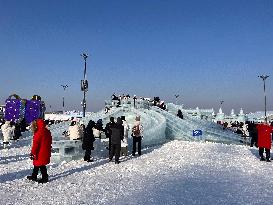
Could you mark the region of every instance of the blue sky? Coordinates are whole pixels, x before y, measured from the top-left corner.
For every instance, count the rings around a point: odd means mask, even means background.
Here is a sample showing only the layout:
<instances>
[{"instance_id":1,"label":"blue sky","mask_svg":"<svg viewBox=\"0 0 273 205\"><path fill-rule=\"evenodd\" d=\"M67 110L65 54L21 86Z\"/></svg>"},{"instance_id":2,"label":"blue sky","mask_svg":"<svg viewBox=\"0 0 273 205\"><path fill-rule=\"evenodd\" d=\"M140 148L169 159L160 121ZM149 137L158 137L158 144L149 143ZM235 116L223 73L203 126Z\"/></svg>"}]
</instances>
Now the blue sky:
<instances>
[{"instance_id":1,"label":"blue sky","mask_svg":"<svg viewBox=\"0 0 273 205\"><path fill-rule=\"evenodd\" d=\"M177 1L145 0L132 1L124 0L109 1L99 0L72 0L46 0L42 1L30 0L0 0L0 69L1 73L0 88L0 104L4 104L5 99L12 93L16 93L23 98L29 98L35 94L41 95L49 108L50 104L54 110L62 110L62 96L65 95L66 109L81 109L82 92L80 90L80 81L83 77L84 62L80 55L84 51L89 53L87 68L87 77L89 81L89 90L87 96L87 110L96 111L104 106L104 99L109 99L113 92L149 97L158 96L168 102L175 101L174 94L180 94L179 102L188 107L210 108L219 109L220 100L224 100L223 108L228 114L233 107L237 113L241 107L247 112L260 110L264 109L262 80L256 76L263 74L271 75L266 82L267 90L268 110L273 110L273 37L273 0L181 0ZM60 84L69 84L68 89L64 92Z\"/></svg>"}]
</instances>

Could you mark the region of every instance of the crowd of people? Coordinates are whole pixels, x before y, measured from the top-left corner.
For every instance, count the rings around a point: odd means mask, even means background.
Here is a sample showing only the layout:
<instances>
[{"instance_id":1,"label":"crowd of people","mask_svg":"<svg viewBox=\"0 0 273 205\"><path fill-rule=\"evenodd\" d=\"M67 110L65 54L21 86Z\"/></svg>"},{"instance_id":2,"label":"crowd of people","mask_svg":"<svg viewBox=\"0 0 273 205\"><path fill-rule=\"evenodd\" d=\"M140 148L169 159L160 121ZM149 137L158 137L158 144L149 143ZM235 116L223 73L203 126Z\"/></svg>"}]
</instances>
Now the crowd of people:
<instances>
[{"instance_id":1,"label":"crowd of people","mask_svg":"<svg viewBox=\"0 0 273 205\"><path fill-rule=\"evenodd\" d=\"M94 143L96 139L101 139L103 134L104 136L109 139L107 148L108 150L109 163L114 160L116 165L120 163L120 155L128 156L128 137L130 128L124 116L117 117L116 119L111 116L108 123L104 127L101 118L97 122L90 120L86 126L77 119L72 119L68 131L64 132L65 137L67 137L71 140L82 140L82 148L85 152L83 158L84 161L89 162L93 162L91 155L92 150L94 150ZM32 175L26 177L27 179L44 183L48 182L48 177L46 165L50 163L52 139L51 133L48 128L51 123L45 120L37 119L32 122L30 128L33 132L33 138L32 147L30 155L30 159L33 160L33 170ZM273 129L273 124L264 123L256 124L252 122L241 123L235 122L230 124L226 123L223 124L223 129L233 129L237 134L248 135L251 139L250 145L251 147L255 146L259 148L259 152L260 160L270 162L271 160L270 153ZM27 131L27 126L24 120L14 122L1 120L0 123L3 136L3 144L5 149L11 139L19 139L21 132ZM136 116L133 124L131 128L132 144L131 152L133 157L137 153L141 156L141 144L143 136L143 127L140 120L140 116ZM182 111L178 109L177 117L184 119ZM161 101L158 99L154 99L154 105L160 107L157 102ZM37 176L39 171L41 172L42 178L38 180ZM161 107L163 109L167 108Z\"/></svg>"},{"instance_id":2,"label":"crowd of people","mask_svg":"<svg viewBox=\"0 0 273 205\"><path fill-rule=\"evenodd\" d=\"M82 148L85 152L83 159L87 162L92 162L93 160L91 157L91 151L94 150L94 142L96 138L100 138L103 131L108 139L109 137L109 162L111 162L114 158L115 164L119 164L120 162L119 158L123 153L126 157L128 153L128 142L129 126L124 116L120 116L122 117L117 117L116 122L114 117L110 117L110 121L106 124L105 128L103 128L101 119L96 122L90 120L85 128L82 123L79 127L77 121L72 121L69 127L69 136L70 140L82 139ZM27 179L34 181L38 181L38 183L48 183L48 177L46 165L50 163L51 150L52 138L51 134L44 120L38 119L31 124L31 128L34 134L33 139L32 147L30 155L30 159L32 159L34 168L31 176L27 176ZM143 135L143 127L140 121L140 116L136 116L135 121L132 127L132 134L133 142L132 155L135 156L136 151L136 147L138 147L137 151L138 155L141 155L141 142ZM41 170L42 178L38 180L37 177L39 170ZM122 143L124 148L122 150Z\"/></svg>"},{"instance_id":3,"label":"crowd of people","mask_svg":"<svg viewBox=\"0 0 273 205\"><path fill-rule=\"evenodd\" d=\"M112 107L120 107L123 101L124 102L131 103L132 100L133 106L135 108L137 108L137 102L141 102L144 101L148 103L150 107L151 106L156 106L164 110L166 110L166 106L164 101L160 100L160 98L158 97L154 97L153 99L149 98L142 97L138 97L135 95L134 94L132 98L129 94L125 95L125 94L120 95L116 95L115 93L111 96L112 104L113 105L109 105L105 106L105 113L107 113L110 109Z\"/></svg>"},{"instance_id":4,"label":"crowd of people","mask_svg":"<svg viewBox=\"0 0 273 205\"><path fill-rule=\"evenodd\" d=\"M1 118L0 125L2 131L3 139L3 146L5 149L9 145L11 140L17 140L22 136L22 132L25 132L27 129L27 125L24 118L22 120L10 121L2 119Z\"/></svg>"},{"instance_id":5,"label":"crowd of people","mask_svg":"<svg viewBox=\"0 0 273 205\"><path fill-rule=\"evenodd\" d=\"M233 131L235 133L239 135L243 138L249 138L250 140L250 147L256 146L255 147L259 148L259 152L260 160L263 161L271 162L270 152L272 140L273 138L273 122L269 123L265 122L261 123L258 123L247 121L245 123L241 122L232 122L228 123L226 122L221 125L223 125L223 129L229 129ZM265 158L264 156L264 151L266 154Z\"/></svg>"}]
</instances>

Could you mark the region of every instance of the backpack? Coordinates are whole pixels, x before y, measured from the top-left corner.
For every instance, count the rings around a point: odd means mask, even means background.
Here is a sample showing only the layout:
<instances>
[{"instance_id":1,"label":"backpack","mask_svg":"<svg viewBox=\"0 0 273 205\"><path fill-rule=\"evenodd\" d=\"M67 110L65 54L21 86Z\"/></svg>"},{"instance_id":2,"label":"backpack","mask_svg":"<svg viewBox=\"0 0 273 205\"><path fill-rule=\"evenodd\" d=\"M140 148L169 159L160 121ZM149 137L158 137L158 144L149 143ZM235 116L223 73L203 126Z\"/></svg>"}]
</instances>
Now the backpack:
<instances>
[{"instance_id":1,"label":"backpack","mask_svg":"<svg viewBox=\"0 0 273 205\"><path fill-rule=\"evenodd\" d=\"M134 136L139 136L140 134L140 130L139 125L138 125L134 127L132 131Z\"/></svg>"}]
</instances>

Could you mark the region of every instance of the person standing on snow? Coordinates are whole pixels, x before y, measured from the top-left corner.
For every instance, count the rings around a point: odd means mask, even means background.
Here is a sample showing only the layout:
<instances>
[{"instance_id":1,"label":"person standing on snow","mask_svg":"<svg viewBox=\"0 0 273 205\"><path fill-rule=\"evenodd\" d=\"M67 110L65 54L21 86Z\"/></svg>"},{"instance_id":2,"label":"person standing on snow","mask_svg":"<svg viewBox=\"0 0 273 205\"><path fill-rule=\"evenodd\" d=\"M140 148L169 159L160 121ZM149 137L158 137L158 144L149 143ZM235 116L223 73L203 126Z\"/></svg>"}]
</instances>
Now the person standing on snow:
<instances>
[{"instance_id":1,"label":"person standing on snow","mask_svg":"<svg viewBox=\"0 0 273 205\"><path fill-rule=\"evenodd\" d=\"M80 132L80 128L77 122L76 121L72 121L69 127L68 132L68 133L70 140L76 140L81 138Z\"/></svg>"},{"instance_id":2,"label":"person standing on snow","mask_svg":"<svg viewBox=\"0 0 273 205\"><path fill-rule=\"evenodd\" d=\"M95 125L95 122L91 120L90 120L85 130L83 138L82 149L86 151L85 152L84 161L91 162L94 160L90 159L91 155L91 150L94 150L93 144L95 140L95 138L93 134L93 129Z\"/></svg>"},{"instance_id":3,"label":"person standing on snow","mask_svg":"<svg viewBox=\"0 0 273 205\"><path fill-rule=\"evenodd\" d=\"M112 133L111 129L114 124L115 124L114 117L110 117L110 122L107 123L104 130L105 132L106 138L110 139L109 140L108 147L109 151L109 155L110 157L111 145L111 137Z\"/></svg>"},{"instance_id":4,"label":"person standing on snow","mask_svg":"<svg viewBox=\"0 0 273 205\"><path fill-rule=\"evenodd\" d=\"M120 117L119 118L118 116L117 121L111 128L111 144L109 160L110 162L112 159L114 155L115 157L115 163L118 164L120 163L119 159L120 155L121 145L121 140L123 140L124 134L124 129L122 125L122 121Z\"/></svg>"},{"instance_id":5,"label":"person standing on snow","mask_svg":"<svg viewBox=\"0 0 273 205\"><path fill-rule=\"evenodd\" d=\"M140 157L141 153L141 146L143 127L140 122L140 116L136 116L134 124L132 128L133 145L132 155L135 156L136 148L136 144L138 144L138 154Z\"/></svg>"},{"instance_id":6,"label":"person standing on snow","mask_svg":"<svg viewBox=\"0 0 273 205\"><path fill-rule=\"evenodd\" d=\"M256 125L256 127L258 131L258 143L260 159L261 161L265 161L266 160L268 162L272 161L270 159L271 140L271 134L273 130L271 126L266 123L262 123L264 124L260 124ZM265 160L263 153L264 153L264 149L266 153L266 158Z\"/></svg>"},{"instance_id":7,"label":"person standing on snow","mask_svg":"<svg viewBox=\"0 0 273 205\"><path fill-rule=\"evenodd\" d=\"M35 181L39 181L37 182L40 183L47 183L48 181L48 177L46 165L50 163L51 152L52 138L50 131L47 129L44 120L40 119L36 119L38 120L33 121L31 126L32 130L34 133L32 147L30 157L31 160L33 160L33 166L34 164L33 172L31 176L27 176L27 179ZM37 176L40 169L42 175L42 179L38 180L37 180Z\"/></svg>"},{"instance_id":8,"label":"person standing on snow","mask_svg":"<svg viewBox=\"0 0 273 205\"><path fill-rule=\"evenodd\" d=\"M127 156L128 150L128 138L129 126L125 118L125 116L121 116L121 119L123 123L122 123L124 130L124 137L123 141L121 145L121 154L125 154L123 155Z\"/></svg>"},{"instance_id":9,"label":"person standing on snow","mask_svg":"<svg viewBox=\"0 0 273 205\"><path fill-rule=\"evenodd\" d=\"M14 131L15 127L13 125L12 127L11 121L6 121L1 127L2 132L3 136L3 147L6 148L9 144L10 140L13 136L14 135Z\"/></svg>"},{"instance_id":10,"label":"person standing on snow","mask_svg":"<svg viewBox=\"0 0 273 205\"><path fill-rule=\"evenodd\" d=\"M251 138L250 147L253 147L255 145L257 147L258 147L257 143L258 139L258 131L255 123L254 122L250 122L248 126L249 137Z\"/></svg>"}]
</instances>

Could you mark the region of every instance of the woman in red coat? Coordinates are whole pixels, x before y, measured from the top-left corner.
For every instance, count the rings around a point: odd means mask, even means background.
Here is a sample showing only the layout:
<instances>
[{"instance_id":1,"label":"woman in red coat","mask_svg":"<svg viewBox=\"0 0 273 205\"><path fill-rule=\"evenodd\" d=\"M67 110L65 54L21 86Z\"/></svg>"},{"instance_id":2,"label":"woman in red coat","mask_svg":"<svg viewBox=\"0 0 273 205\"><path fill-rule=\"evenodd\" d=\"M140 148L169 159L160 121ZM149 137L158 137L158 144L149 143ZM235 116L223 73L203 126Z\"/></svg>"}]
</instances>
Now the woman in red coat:
<instances>
[{"instance_id":1,"label":"woman in red coat","mask_svg":"<svg viewBox=\"0 0 273 205\"><path fill-rule=\"evenodd\" d=\"M270 158L271 140L271 134L273 130L271 126L265 123L263 124L259 124L256 126L258 131L258 140L259 154L261 158L260 159L261 161L265 161L264 155L263 154L265 148L266 156L266 161L269 162L270 162Z\"/></svg>"},{"instance_id":2,"label":"woman in red coat","mask_svg":"<svg viewBox=\"0 0 273 205\"><path fill-rule=\"evenodd\" d=\"M40 119L38 119L32 122L32 129L34 133L33 140L32 148L31 152L30 157L33 161L34 168L31 176L26 177L30 180L37 181L37 176L40 169L42 175L42 179L38 180L39 183L44 183L48 182L48 176L47 172L46 165L50 163L51 151L52 137L50 132L46 127L44 120Z\"/></svg>"}]
</instances>

